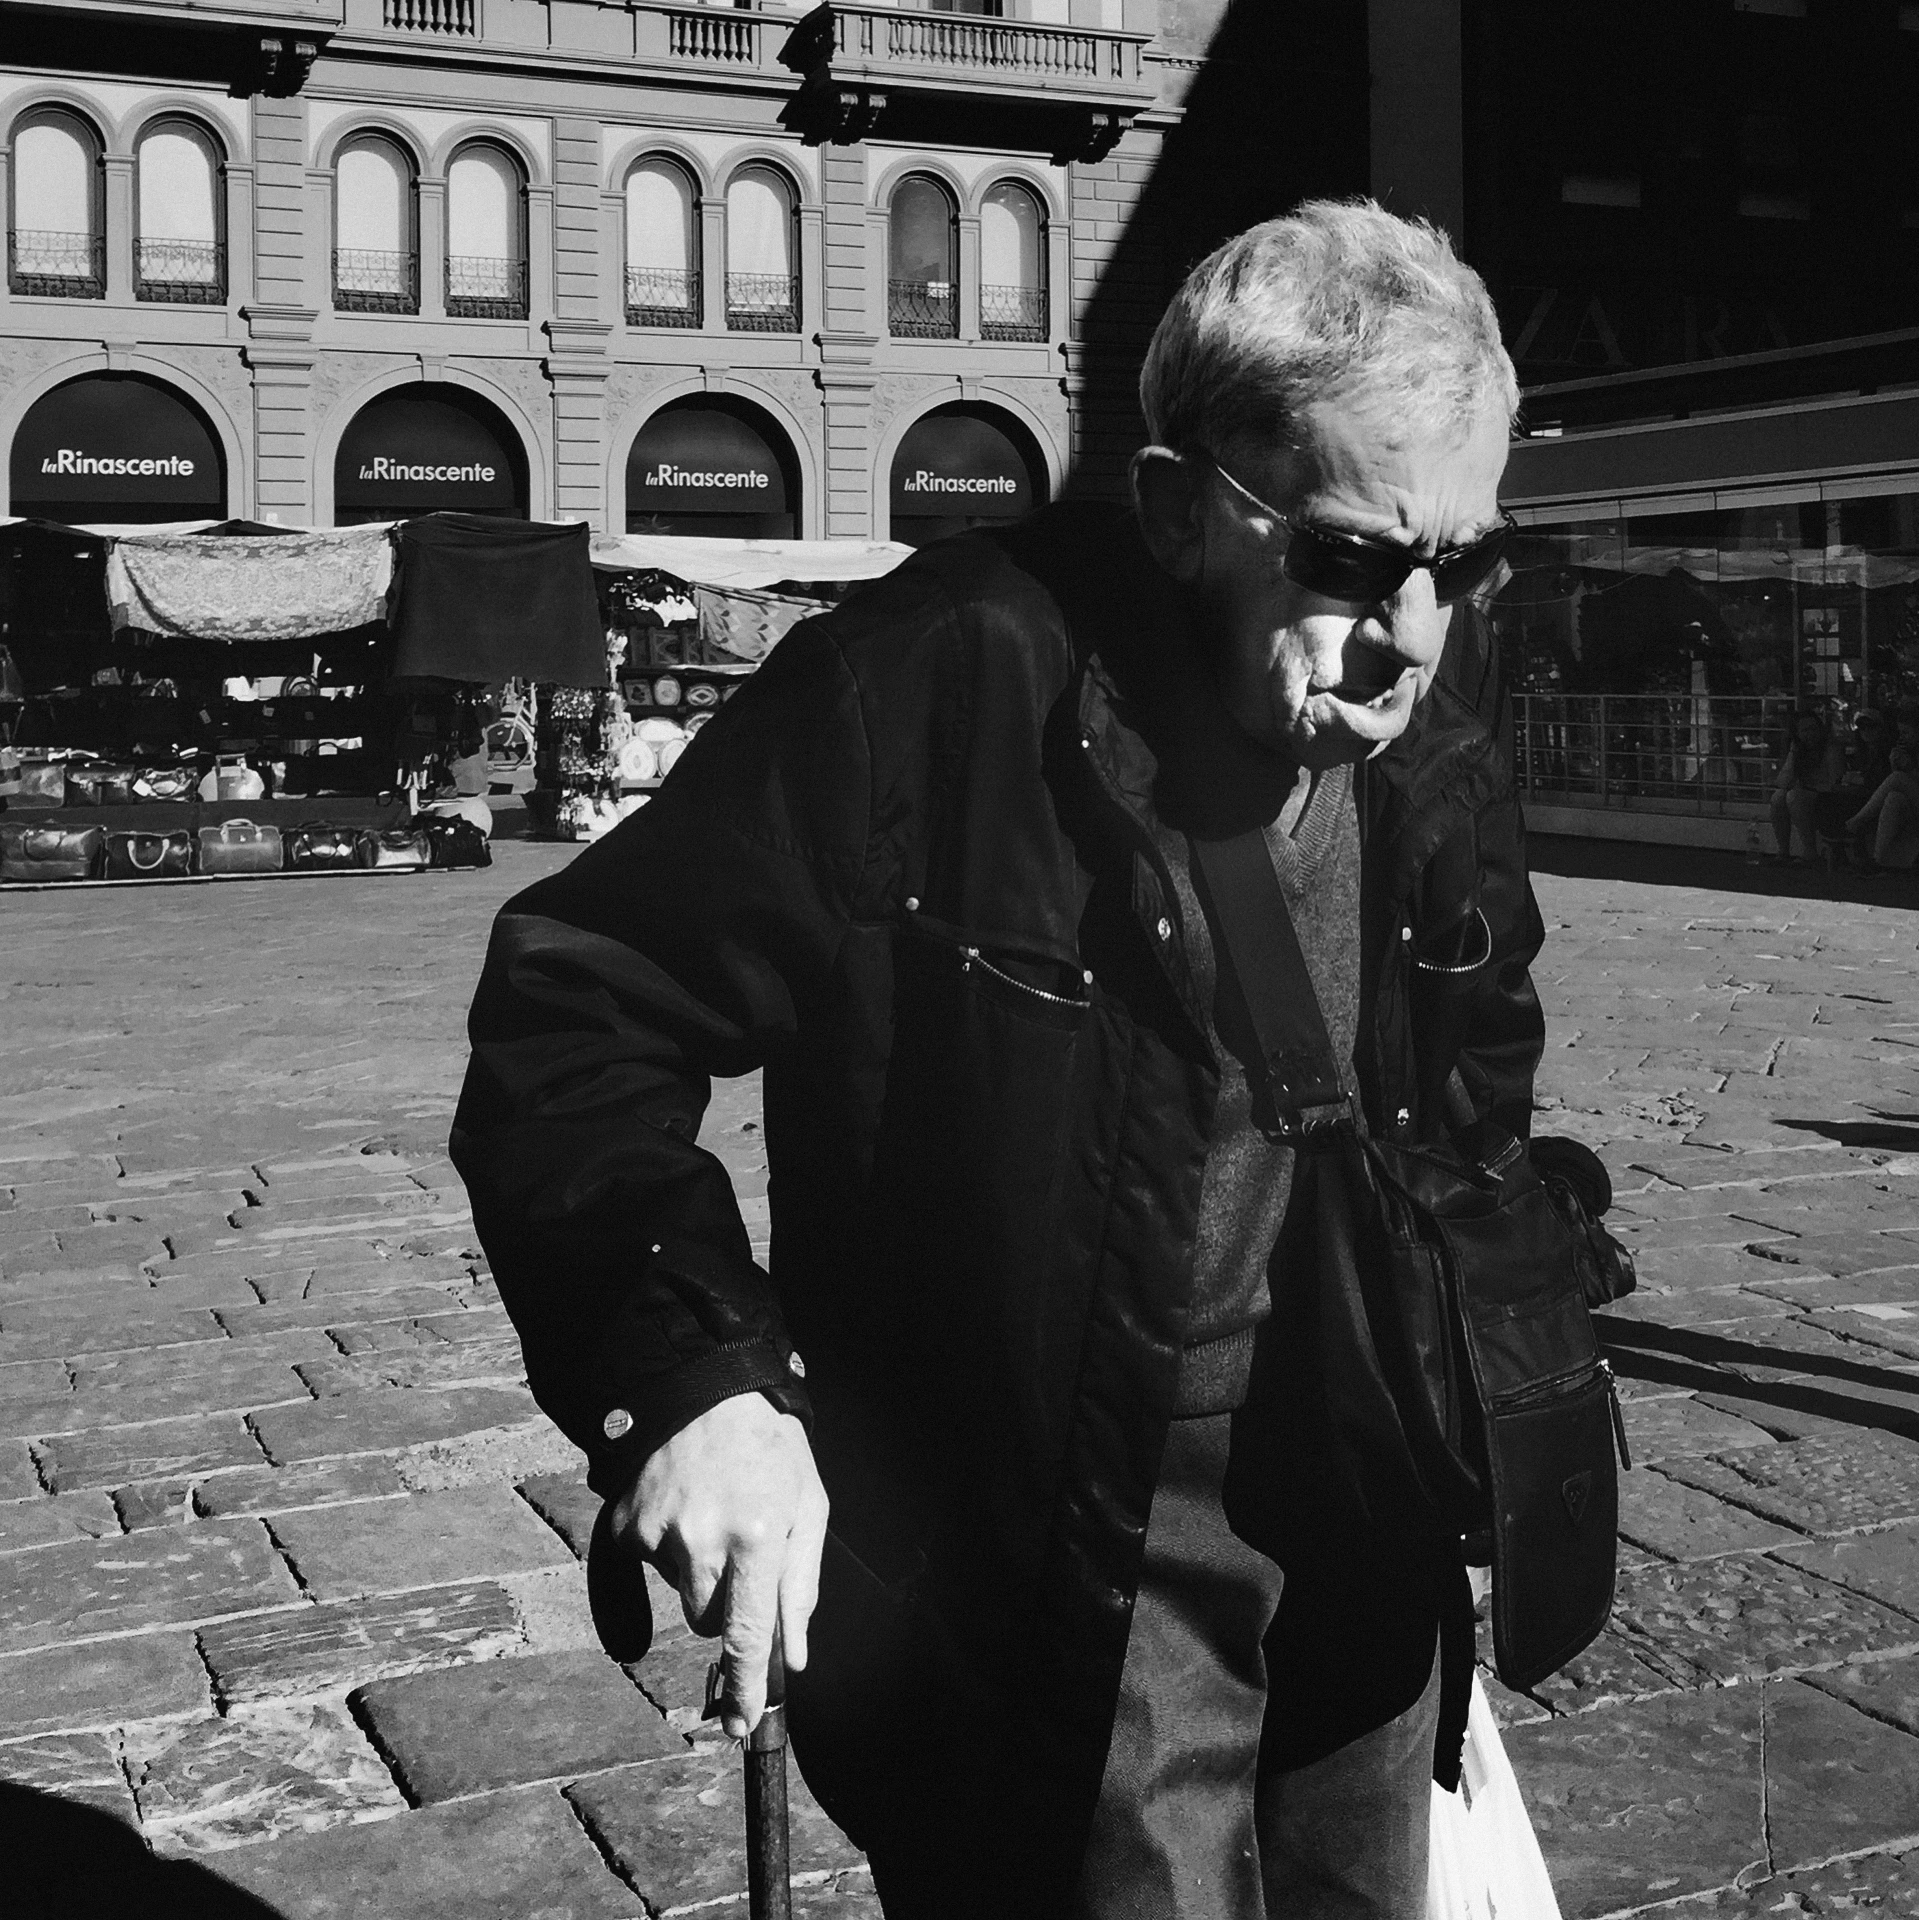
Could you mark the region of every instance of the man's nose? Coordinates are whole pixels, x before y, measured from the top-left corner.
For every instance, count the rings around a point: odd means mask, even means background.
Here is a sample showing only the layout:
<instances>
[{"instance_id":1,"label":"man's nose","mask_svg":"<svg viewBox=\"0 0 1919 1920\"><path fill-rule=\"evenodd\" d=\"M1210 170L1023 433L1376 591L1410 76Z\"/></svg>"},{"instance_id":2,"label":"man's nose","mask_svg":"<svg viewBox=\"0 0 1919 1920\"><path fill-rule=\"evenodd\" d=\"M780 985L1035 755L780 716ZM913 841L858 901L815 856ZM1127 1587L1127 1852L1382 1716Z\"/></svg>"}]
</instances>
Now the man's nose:
<instances>
[{"instance_id":1,"label":"man's nose","mask_svg":"<svg viewBox=\"0 0 1919 1920\"><path fill-rule=\"evenodd\" d=\"M1436 665L1443 651L1450 622L1451 608L1438 605L1430 571L1416 567L1395 593L1380 603L1377 612L1360 625L1359 638L1413 667L1428 668Z\"/></svg>"}]
</instances>

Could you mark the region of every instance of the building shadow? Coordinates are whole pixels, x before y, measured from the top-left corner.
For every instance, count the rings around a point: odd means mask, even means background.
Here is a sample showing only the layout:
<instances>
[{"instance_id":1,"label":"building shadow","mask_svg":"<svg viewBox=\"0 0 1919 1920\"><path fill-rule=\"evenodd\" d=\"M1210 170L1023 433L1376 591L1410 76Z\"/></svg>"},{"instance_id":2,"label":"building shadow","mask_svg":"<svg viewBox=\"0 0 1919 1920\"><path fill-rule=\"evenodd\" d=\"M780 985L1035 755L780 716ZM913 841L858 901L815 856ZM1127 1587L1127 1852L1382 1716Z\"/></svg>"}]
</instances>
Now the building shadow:
<instances>
[{"instance_id":1,"label":"building shadow","mask_svg":"<svg viewBox=\"0 0 1919 1920\"><path fill-rule=\"evenodd\" d=\"M1816 1417L1852 1426L1919 1438L1919 1375L1831 1356L1789 1352L1696 1329L1673 1328L1597 1313L1593 1319L1606 1355L1621 1378L1735 1398L1749 1405ZM1792 1370L1800 1379L1758 1382L1734 1370L1743 1363ZM1845 1384L1882 1393L1889 1389L1912 1396L1910 1406L1857 1397L1841 1390Z\"/></svg>"},{"instance_id":2,"label":"building shadow","mask_svg":"<svg viewBox=\"0 0 1919 1920\"><path fill-rule=\"evenodd\" d=\"M1145 438L1136 388L1143 351L1169 298L1189 270L1226 238L1307 198L1365 193L1369 184L1370 98L1365 6L1354 0L1230 0L1204 50L1204 61L1185 98L1183 118L1168 131L1153 172L1104 266L1080 324L1081 425L1077 466L1066 491L1077 497L1115 498L1123 494L1127 460ZM1206 5L1187 3L1166 9L1174 45L1186 31L1178 15L1203 16Z\"/></svg>"},{"instance_id":3,"label":"building shadow","mask_svg":"<svg viewBox=\"0 0 1919 1920\"><path fill-rule=\"evenodd\" d=\"M0 1780L0 1910L11 1920L285 1920L279 1910L228 1882L196 1861L155 1858L135 1831L116 1818L89 1805Z\"/></svg>"},{"instance_id":4,"label":"building shadow","mask_svg":"<svg viewBox=\"0 0 1919 1920\"><path fill-rule=\"evenodd\" d=\"M1801 900L1839 900L1890 907L1919 908L1919 871L1866 874L1844 867L1831 874L1820 867L1753 864L1731 850L1596 839L1529 832L1527 844L1531 870L1564 878L1597 879Z\"/></svg>"},{"instance_id":5,"label":"building shadow","mask_svg":"<svg viewBox=\"0 0 1919 1920\"><path fill-rule=\"evenodd\" d=\"M1848 1147L1888 1150L1902 1153L1919 1152L1919 1125L1900 1123L1919 1121L1919 1115L1896 1114L1876 1112L1876 1117L1868 1122L1780 1119L1773 1123L1787 1129L1811 1133Z\"/></svg>"}]
</instances>

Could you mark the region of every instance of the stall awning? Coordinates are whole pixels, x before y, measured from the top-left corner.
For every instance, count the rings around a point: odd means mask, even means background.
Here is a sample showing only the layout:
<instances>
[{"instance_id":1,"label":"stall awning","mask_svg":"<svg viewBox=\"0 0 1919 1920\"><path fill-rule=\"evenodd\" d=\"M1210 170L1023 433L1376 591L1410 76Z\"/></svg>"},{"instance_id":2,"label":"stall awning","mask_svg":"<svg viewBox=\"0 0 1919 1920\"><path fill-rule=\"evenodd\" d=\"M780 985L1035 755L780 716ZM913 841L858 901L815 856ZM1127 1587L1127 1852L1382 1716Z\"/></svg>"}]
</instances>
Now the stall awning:
<instances>
[{"instance_id":1,"label":"stall awning","mask_svg":"<svg viewBox=\"0 0 1919 1920\"><path fill-rule=\"evenodd\" d=\"M592 565L606 569L658 571L695 585L761 591L783 581L848 583L883 576L912 555L913 548L896 542L766 540L630 535L594 535L591 544Z\"/></svg>"},{"instance_id":2,"label":"stall awning","mask_svg":"<svg viewBox=\"0 0 1919 1920\"><path fill-rule=\"evenodd\" d=\"M156 521L224 511L225 483L221 456L209 426L183 396L139 375L86 374L52 390L29 408L15 433L9 458L12 503L28 516L62 520Z\"/></svg>"},{"instance_id":3,"label":"stall awning","mask_svg":"<svg viewBox=\"0 0 1919 1920\"><path fill-rule=\"evenodd\" d=\"M288 640L339 632L384 618L393 552L385 524L341 530L209 538L219 527L193 533L145 534L113 540L107 561L106 586L113 627L228 642Z\"/></svg>"},{"instance_id":4,"label":"stall awning","mask_svg":"<svg viewBox=\"0 0 1919 1920\"><path fill-rule=\"evenodd\" d=\"M903 438L893 462L891 478L891 514L900 519L963 517L972 520L1021 518L1035 505L1033 481L1027 461L1008 432L990 421L968 413L939 411L914 422Z\"/></svg>"}]
</instances>

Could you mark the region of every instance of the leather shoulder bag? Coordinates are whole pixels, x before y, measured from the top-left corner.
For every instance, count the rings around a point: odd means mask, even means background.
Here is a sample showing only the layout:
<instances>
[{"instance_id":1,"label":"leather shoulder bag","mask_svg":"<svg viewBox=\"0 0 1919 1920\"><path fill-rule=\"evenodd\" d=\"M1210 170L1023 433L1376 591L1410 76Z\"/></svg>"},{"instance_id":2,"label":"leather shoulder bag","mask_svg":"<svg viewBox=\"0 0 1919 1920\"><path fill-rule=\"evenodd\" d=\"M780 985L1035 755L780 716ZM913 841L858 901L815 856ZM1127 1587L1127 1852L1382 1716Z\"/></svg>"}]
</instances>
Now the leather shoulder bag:
<instances>
[{"instance_id":1,"label":"leather shoulder bag","mask_svg":"<svg viewBox=\"0 0 1919 1920\"><path fill-rule=\"evenodd\" d=\"M191 873L192 838L184 829L168 832L112 831L106 835L106 878L113 879L177 878Z\"/></svg>"},{"instance_id":2,"label":"leather shoulder bag","mask_svg":"<svg viewBox=\"0 0 1919 1920\"><path fill-rule=\"evenodd\" d=\"M1286 1521L1332 1552L1345 1529L1451 1538L1473 1565L1491 1558L1496 1666L1506 1685L1527 1688L1575 1657L1603 1628L1613 1600L1617 1515L1614 1451L1630 1466L1612 1373L1599 1353L1586 1302L1631 1286L1630 1261L1588 1216L1566 1180L1542 1181L1521 1141L1490 1121L1478 1121L1446 1140L1403 1146L1371 1138L1343 1086L1321 1010L1262 832L1194 845L1198 865L1259 1045L1270 1131L1296 1146L1294 1194L1278 1251L1268 1352L1278 1356L1263 1393L1282 1407L1273 1464ZM1625 1264L1606 1275L1594 1270L1605 1248Z\"/></svg>"}]
</instances>

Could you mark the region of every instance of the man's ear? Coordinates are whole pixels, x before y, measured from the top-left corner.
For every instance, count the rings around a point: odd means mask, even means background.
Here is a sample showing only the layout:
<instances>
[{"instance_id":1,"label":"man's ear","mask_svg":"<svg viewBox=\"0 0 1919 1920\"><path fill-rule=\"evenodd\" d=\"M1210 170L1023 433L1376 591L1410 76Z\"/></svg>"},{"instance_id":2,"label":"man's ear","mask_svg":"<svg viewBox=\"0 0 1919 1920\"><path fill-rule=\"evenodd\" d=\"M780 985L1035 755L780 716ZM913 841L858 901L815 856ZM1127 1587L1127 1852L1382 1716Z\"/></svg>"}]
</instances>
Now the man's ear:
<instances>
[{"instance_id":1,"label":"man's ear","mask_svg":"<svg viewBox=\"0 0 1919 1920\"><path fill-rule=\"evenodd\" d=\"M1203 476L1196 463L1163 446L1153 445L1138 450L1131 463L1130 476L1138 515L1147 547L1162 570L1185 586L1197 585L1203 566L1205 547Z\"/></svg>"}]
</instances>

